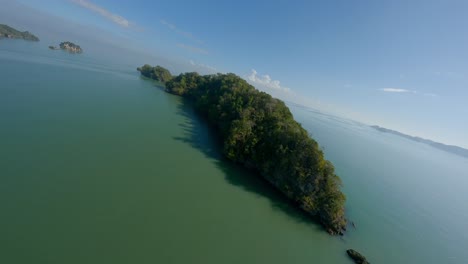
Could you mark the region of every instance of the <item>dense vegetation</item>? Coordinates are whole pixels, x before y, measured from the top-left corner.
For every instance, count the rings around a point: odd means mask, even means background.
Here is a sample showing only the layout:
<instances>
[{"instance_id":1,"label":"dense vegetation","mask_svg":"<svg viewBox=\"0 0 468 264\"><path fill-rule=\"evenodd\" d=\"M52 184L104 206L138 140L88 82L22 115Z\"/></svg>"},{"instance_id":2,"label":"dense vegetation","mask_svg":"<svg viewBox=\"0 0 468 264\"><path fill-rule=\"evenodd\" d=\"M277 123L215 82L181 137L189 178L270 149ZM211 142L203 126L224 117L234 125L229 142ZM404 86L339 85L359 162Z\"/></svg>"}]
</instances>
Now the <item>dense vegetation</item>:
<instances>
[{"instance_id":1,"label":"dense vegetation","mask_svg":"<svg viewBox=\"0 0 468 264\"><path fill-rule=\"evenodd\" d=\"M344 207L345 197L340 190L341 182L338 176L334 172L334 167L330 162L324 159L324 155L317 142L310 138L306 130L298 123L294 119L287 106L281 101L272 97L266 93L257 90L235 74L219 74L202 76L196 73L185 73L173 78L169 76L169 71L159 66L153 67L146 65L138 69L143 75L165 83L167 92L188 98L193 102L196 109L205 116L217 128L224 143L224 153L227 158L257 172L289 198L299 205L304 211L317 218L330 234L340 234L345 228Z\"/></svg>"},{"instance_id":2,"label":"dense vegetation","mask_svg":"<svg viewBox=\"0 0 468 264\"><path fill-rule=\"evenodd\" d=\"M139 67L136 69L144 76L158 81L162 83L165 83L171 80L173 76L171 74L168 70L160 66L153 67L147 64L143 65L145 66Z\"/></svg>"},{"instance_id":3,"label":"dense vegetation","mask_svg":"<svg viewBox=\"0 0 468 264\"><path fill-rule=\"evenodd\" d=\"M370 264L364 256L358 252L352 249L349 249L346 251L349 257L357 264Z\"/></svg>"},{"instance_id":4,"label":"dense vegetation","mask_svg":"<svg viewBox=\"0 0 468 264\"><path fill-rule=\"evenodd\" d=\"M62 41L59 45L60 49L70 51L68 52L75 53L81 53L83 52L82 48L78 45L74 43L67 41L63 42Z\"/></svg>"},{"instance_id":5,"label":"dense vegetation","mask_svg":"<svg viewBox=\"0 0 468 264\"><path fill-rule=\"evenodd\" d=\"M1 24L0 25L0 38L5 37L5 38L9 38L22 39L32 41L39 41L39 38L32 34L27 31L22 32L15 29L7 25Z\"/></svg>"}]
</instances>

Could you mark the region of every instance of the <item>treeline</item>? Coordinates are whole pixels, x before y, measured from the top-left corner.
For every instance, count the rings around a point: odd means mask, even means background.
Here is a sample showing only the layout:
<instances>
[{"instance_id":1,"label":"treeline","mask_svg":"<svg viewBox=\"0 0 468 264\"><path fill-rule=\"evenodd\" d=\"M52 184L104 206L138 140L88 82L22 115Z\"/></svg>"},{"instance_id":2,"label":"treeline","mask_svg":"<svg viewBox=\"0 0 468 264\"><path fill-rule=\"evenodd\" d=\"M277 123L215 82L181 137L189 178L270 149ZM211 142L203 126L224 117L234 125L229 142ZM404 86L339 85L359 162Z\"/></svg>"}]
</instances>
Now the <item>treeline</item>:
<instances>
[{"instance_id":1,"label":"treeline","mask_svg":"<svg viewBox=\"0 0 468 264\"><path fill-rule=\"evenodd\" d=\"M39 41L39 38L27 31L22 32L15 29L7 25L1 24L0 25L0 38L5 37L5 38L9 38L22 39L32 41Z\"/></svg>"},{"instance_id":2,"label":"treeline","mask_svg":"<svg viewBox=\"0 0 468 264\"><path fill-rule=\"evenodd\" d=\"M162 83L165 83L171 80L173 77L170 72L166 69L160 66L153 67L147 64L143 65L145 66L139 67L136 69L144 76L158 81Z\"/></svg>"},{"instance_id":3,"label":"treeline","mask_svg":"<svg viewBox=\"0 0 468 264\"><path fill-rule=\"evenodd\" d=\"M167 92L188 98L193 101L197 111L205 115L210 122L217 127L224 143L224 155L229 159L246 167L256 171L269 182L297 204L306 212L316 217L330 234L341 234L347 223L344 214L345 195L340 191L341 183L340 179L334 172L334 168L330 161L324 159L324 155L317 142L308 136L307 132L293 117L287 106L280 100L273 98L267 93L259 91L242 79L234 74L219 74L202 76L195 72L181 74L175 78L165 69L159 66L153 67L146 65L138 69L143 75L164 83Z\"/></svg>"}]
</instances>

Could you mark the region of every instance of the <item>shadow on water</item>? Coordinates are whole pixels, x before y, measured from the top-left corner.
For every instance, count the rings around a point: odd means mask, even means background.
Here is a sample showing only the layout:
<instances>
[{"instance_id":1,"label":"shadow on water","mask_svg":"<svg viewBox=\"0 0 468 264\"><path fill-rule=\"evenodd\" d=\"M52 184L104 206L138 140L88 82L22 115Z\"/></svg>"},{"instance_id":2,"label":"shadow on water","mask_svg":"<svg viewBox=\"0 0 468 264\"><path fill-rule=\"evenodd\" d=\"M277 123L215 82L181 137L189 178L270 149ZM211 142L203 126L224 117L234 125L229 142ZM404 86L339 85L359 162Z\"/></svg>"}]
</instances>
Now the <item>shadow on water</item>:
<instances>
[{"instance_id":1,"label":"shadow on water","mask_svg":"<svg viewBox=\"0 0 468 264\"><path fill-rule=\"evenodd\" d=\"M191 102L186 99L182 98L181 103L178 107L178 113L186 118L186 123L179 124L184 132L184 137L174 137L175 140L181 141L200 151L208 158L212 159L220 170L224 173L225 179L228 183L232 185L259 196L267 198L273 208L286 214L293 220L300 223L305 224L317 230L325 232L320 225L314 222L312 218L301 211L265 180L255 173L237 165L225 159L222 154L222 143L216 133L210 129L206 121L203 117L195 113Z\"/></svg>"}]
</instances>

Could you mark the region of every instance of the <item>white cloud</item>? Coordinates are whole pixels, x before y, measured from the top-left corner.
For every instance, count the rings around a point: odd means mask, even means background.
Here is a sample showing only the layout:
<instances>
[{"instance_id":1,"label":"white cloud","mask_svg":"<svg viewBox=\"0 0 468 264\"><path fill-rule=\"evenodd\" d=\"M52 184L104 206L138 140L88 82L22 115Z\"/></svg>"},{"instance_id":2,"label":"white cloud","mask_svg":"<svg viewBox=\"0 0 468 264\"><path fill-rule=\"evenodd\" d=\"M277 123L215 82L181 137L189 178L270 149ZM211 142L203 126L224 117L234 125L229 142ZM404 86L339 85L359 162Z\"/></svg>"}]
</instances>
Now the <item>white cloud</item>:
<instances>
[{"instance_id":1,"label":"white cloud","mask_svg":"<svg viewBox=\"0 0 468 264\"><path fill-rule=\"evenodd\" d=\"M292 93L291 89L286 87L281 86L280 81L276 80L272 80L272 79L268 74L264 75L258 75L257 71L254 69L252 69L250 75L247 76L248 81L255 85L259 85L269 89L288 93Z\"/></svg>"},{"instance_id":2,"label":"white cloud","mask_svg":"<svg viewBox=\"0 0 468 264\"><path fill-rule=\"evenodd\" d=\"M410 93L415 94L422 95L430 97L437 97L438 95L433 93L429 93L421 92L415 90L411 90L399 88L382 88L377 90L390 93Z\"/></svg>"},{"instance_id":3,"label":"white cloud","mask_svg":"<svg viewBox=\"0 0 468 264\"><path fill-rule=\"evenodd\" d=\"M165 25L166 26L170 29L178 34L190 39L200 44L204 43L203 42L194 36L192 33L184 31L180 29L175 25L164 20L160 20L161 24Z\"/></svg>"},{"instance_id":4,"label":"white cloud","mask_svg":"<svg viewBox=\"0 0 468 264\"><path fill-rule=\"evenodd\" d=\"M192 52L206 55L210 53L208 51L201 48L196 47L180 43L179 43L176 45L180 48L185 49Z\"/></svg>"},{"instance_id":5,"label":"white cloud","mask_svg":"<svg viewBox=\"0 0 468 264\"><path fill-rule=\"evenodd\" d=\"M74 3L91 11L97 13L107 19L121 26L127 28L129 28L133 25L130 21L123 17L119 15L113 13L86 0L70 0Z\"/></svg>"},{"instance_id":6,"label":"white cloud","mask_svg":"<svg viewBox=\"0 0 468 264\"><path fill-rule=\"evenodd\" d=\"M378 89L381 91L395 93L408 93L413 92L413 91L405 89L397 88L380 88L382 89Z\"/></svg>"}]
</instances>

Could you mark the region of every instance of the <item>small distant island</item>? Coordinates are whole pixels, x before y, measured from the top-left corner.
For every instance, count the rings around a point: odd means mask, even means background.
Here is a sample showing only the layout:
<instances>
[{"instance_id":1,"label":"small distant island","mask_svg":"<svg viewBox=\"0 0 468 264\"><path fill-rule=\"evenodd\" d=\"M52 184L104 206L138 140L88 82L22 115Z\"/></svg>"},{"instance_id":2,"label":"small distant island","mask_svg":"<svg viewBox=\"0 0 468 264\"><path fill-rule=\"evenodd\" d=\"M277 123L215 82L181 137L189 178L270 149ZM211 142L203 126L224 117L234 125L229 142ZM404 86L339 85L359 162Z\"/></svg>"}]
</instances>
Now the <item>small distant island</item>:
<instances>
[{"instance_id":1,"label":"small distant island","mask_svg":"<svg viewBox=\"0 0 468 264\"><path fill-rule=\"evenodd\" d=\"M393 130L385 128L378 126L370 126L373 128L379 131L384 133L388 133L403 137L414 141L426 144L438 149L454 154L467 158L468 158L468 149L465 149L457 146L449 145L418 137L412 136Z\"/></svg>"},{"instance_id":2,"label":"small distant island","mask_svg":"<svg viewBox=\"0 0 468 264\"><path fill-rule=\"evenodd\" d=\"M21 39L29 41L39 41L39 38L36 36L27 31L22 32L15 29L9 26L4 24L0 24L0 39L3 38L17 39Z\"/></svg>"},{"instance_id":3,"label":"small distant island","mask_svg":"<svg viewBox=\"0 0 468 264\"><path fill-rule=\"evenodd\" d=\"M83 51L80 46L68 41L64 42L61 42L59 45L59 47L53 46L49 46L49 49L53 50L57 50L61 49L67 51L71 53L82 53Z\"/></svg>"},{"instance_id":4,"label":"small distant island","mask_svg":"<svg viewBox=\"0 0 468 264\"><path fill-rule=\"evenodd\" d=\"M208 75L202 76L195 72L186 73L174 76L166 69L160 66L153 67L148 64L137 68L141 75L155 80L165 85L166 92L184 97L191 102L196 111L203 115L211 126L217 131L222 143L224 156L229 160L245 167L255 172L282 193L301 209L322 224L327 232L333 235L342 235L346 229L347 221L344 214L345 195L341 191L341 180L335 173L333 164L324 158L324 153L318 144L300 124L295 121L289 109L284 102L256 89L238 76L232 73Z\"/></svg>"}]
</instances>

